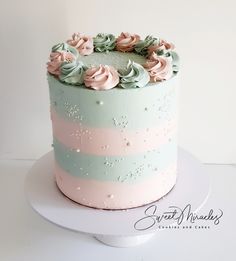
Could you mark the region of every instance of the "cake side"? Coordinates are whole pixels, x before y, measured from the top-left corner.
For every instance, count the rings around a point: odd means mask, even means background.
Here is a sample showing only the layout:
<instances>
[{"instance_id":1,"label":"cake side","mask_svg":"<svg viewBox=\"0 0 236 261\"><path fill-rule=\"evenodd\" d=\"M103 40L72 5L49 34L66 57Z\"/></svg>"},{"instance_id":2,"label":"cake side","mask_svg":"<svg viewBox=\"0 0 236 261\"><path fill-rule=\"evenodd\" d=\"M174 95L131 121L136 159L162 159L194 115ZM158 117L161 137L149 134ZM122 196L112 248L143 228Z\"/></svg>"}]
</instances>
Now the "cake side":
<instances>
[{"instance_id":1,"label":"cake side","mask_svg":"<svg viewBox=\"0 0 236 261\"><path fill-rule=\"evenodd\" d=\"M50 90L51 108L54 141L55 163L55 172L58 186L65 195L77 202L92 207L108 209L121 209L139 206L152 202L162 197L174 186L176 178L177 147L176 142L177 119L176 96L178 81L177 77L162 83L157 86L153 85L148 87L135 90L114 89L107 91L97 92L81 87L68 86L59 82L52 76L48 76Z\"/></svg>"},{"instance_id":2,"label":"cake side","mask_svg":"<svg viewBox=\"0 0 236 261\"><path fill-rule=\"evenodd\" d=\"M94 38L77 33L65 43L61 43L53 46L48 65L48 83L49 83L55 164L54 172L58 186L64 195L78 203L95 208L110 209L124 209L136 207L156 201L169 192L173 187L176 181L177 155L177 118L178 56L174 49L174 45L159 38L148 36L143 40L138 34L123 33L117 38L111 34L99 34Z\"/></svg>"}]
</instances>

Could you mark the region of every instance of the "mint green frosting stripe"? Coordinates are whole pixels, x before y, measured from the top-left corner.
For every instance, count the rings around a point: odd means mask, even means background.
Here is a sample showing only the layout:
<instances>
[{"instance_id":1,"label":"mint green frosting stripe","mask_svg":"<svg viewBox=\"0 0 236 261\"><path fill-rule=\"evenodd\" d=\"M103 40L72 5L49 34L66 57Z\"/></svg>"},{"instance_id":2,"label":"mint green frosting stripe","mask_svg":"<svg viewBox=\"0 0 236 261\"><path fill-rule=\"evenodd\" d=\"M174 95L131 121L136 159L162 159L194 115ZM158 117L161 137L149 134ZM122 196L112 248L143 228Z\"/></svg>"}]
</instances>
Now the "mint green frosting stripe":
<instances>
[{"instance_id":1,"label":"mint green frosting stripe","mask_svg":"<svg viewBox=\"0 0 236 261\"><path fill-rule=\"evenodd\" d=\"M176 113L176 91L177 86L175 77L167 81L157 84L149 84L143 88L131 89L116 88L104 91L95 91L87 88L83 85L77 86L68 85L61 83L52 76L48 75L48 80L49 84L51 105L59 115L72 121L81 121L82 124L89 127L102 128L120 128L121 125L125 125L126 129L134 130L152 127L156 127L164 121L172 119Z\"/></svg>"},{"instance_id":2,"label":"mint green frosting stripe","mask_svg":"<svg viewBox=\"0 0 236 261\"><path fill-rule=\"evenodd\" d=\"M134 183L153 175L157 175L164 171L176 161L177 155L177 149L176 142L174 139L166 144L161 146L158 150L151 151L144 154L131 155L123 157L121 156L108 156L110 157L89 155L74 151L66 147L54 138L54 147L55 159L59 166L71 175L88 179L94 179L104 181L110 181Z\"/></svg>"}]
</instances>

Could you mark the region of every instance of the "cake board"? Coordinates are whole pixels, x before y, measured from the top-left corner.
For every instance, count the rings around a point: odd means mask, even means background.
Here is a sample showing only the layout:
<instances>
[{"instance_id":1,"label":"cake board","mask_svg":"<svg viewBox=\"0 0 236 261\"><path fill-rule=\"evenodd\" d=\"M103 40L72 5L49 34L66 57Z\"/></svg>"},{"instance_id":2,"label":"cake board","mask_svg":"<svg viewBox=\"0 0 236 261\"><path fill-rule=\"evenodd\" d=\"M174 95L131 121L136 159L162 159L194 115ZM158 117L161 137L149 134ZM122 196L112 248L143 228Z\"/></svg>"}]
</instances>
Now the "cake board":
<instances>
[{"instance_id":1,"label":"cake board","mask_svg":"<svg viewBox=\"0 0 236 261\"><path fill-rule=\"evenodd\" d=\"M145 217L145 212L149 207L158 209L158 213L163 213L168 210L168 206L177 206L181 208L191 203L191 211L195 213L204 205L207 200L210 193L210 185L209 178L202 163L192 155L179 147L178 154L178 175L176 184L172 190L165 196L161 199L148 205L126 210L101 210L83 206L72 201L63 195L57 187L54 176L52 172L53 166L53 151L46 154L36 161L30 170L25 181L25 188L26 196L32 208L43 217L55 224L67 229L90 234L103 243L111 246L120 247L128 247L138 245L147 241L159 231L158 225L154 225L146 230L147 224L139 220ZM177 222L173 220L167 220L164 225L173 225Z\"/></svg>"}]
</instances>

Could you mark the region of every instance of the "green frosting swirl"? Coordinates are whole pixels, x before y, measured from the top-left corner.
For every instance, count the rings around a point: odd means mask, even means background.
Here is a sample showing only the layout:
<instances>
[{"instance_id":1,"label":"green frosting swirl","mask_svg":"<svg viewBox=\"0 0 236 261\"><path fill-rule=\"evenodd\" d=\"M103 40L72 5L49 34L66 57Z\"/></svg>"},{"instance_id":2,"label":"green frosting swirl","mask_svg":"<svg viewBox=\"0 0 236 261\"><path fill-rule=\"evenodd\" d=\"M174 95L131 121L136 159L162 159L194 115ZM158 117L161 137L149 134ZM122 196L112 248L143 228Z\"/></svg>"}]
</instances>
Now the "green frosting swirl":
<instances>
[{"instance_id":1,"label":"green frosting swirl","mask_svg":"<svg viewBox=\"0 0 236 261\"><path fill-rule=\"evenodd\" d=\"M59 76L60 81L70 84L77 85L82 85L84 81L84 73L87 68L82 62L74 61L69 63L67 62L63 62L61 65L60 69L61 73Z\"/></svg>"},{"instance_id":2,"label":"green frosting swirl","mask_svg":"<svg viewBox=\"0 0 236 261\"><path fill-rule=\"evenodd\" d=\"M177 53L173 51L170 51L170 54L172 58L172 64L173 72L176 73L179 71L179 57Z\"/></svg>"},{"instance_id":3,"label":"green frosting swirl","mask_svg":"<svg viewBox=\"0 0 236 261\"><path fill-rule=\"evenodd\" d=\"M120 77L121 77L119 86L126 89L127 88L140 88L145 86L149 82L150 78L149 74L141 65L134 62L129 61L126 68L122 70L119 70Z\"/></svg>"},{"instance_id":4,"label":"green frosting swirl","mask_svg":"<svg viewBox=\"0 0 236 261\"><path fill-rule=\"evenodd\" d=\"M179 57L177 53L173 51L164 50L160 52L158 52L160 51L156 52L158 56L170 57L171 59L172 66L174 74L175 72L176 74L179 70Z\"/></svg>"},{"instance_id":5,"label":"green frosting swirl","mask_svg":"<svg viewBox=\"0 0 236 261\"><path fill-rule=\"evenodd\" d=\"M73 54L76 58L78 57L78 53L77 49L71 46L66 43L59 43L55 45L52 48L52 52L63 51L69 52Z\"/></svg>"},{"instance_id":6,"label":"green frosting swirl","mask_svg":"<svg viewBox=\"0 0 236 261\"><path fill-rule=\"evenodd\" d=\"M158 39L154 37L149 35L150 36L147 36L144 40L140 40L135 46L135 48L134 48L136 52L144 56L146 56L147 55L148 47L154 44L157 44L158 43Z\"/></svg>"},{"instance_id":7,"label":"green frosting swirl","mask_svg":"<svg viewBox=\"0 0 236 261\"><path fill-rule=\"evenodd\" d=\"M94 41L94 48L96 52L107 52L115 49L115 45L116 39L114 35L110 34L104 34L100 33L93 39Z\"/></svg>"}]
</instances>

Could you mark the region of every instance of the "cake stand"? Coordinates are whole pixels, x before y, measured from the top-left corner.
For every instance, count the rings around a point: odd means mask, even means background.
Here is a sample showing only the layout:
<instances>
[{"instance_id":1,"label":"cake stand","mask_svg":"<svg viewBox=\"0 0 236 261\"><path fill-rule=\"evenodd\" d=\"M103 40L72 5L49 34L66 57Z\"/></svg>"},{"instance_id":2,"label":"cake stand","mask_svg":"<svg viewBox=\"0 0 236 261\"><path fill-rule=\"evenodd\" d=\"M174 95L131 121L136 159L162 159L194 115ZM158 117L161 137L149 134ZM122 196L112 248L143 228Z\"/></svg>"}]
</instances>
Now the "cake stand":
<instances>
[{"instance_id":1,"label":"cake stand","mask_svg":"<svg viewBox=\"0 0 236 261\"><path fill-rule=\"evenodd\" d=\"M52 173L53 163L53 151L47 153L36 162L28 173L25 183L25 190L28 201L34 210L49 221L64 228L76 231L90 234L103 243L111 246L120 247L129 247L144 243L157 233L161 229L159 225L176 225L177 220L167 220L163 223L155 223L153 215L160 215L170 210L169 207L176 206L182 210L186 205L191 204L191 211L195 213L204 205L210 193L210 186L209 179L203 164L189 153L179 148L178 155L178 174L177 183L170 193L158 201L148 205L136 208L125 210L103 210L95 209L80 205L65 197L56 186L55 179ZM147 215L152 217L145 218Z\"/></svg>"}]
</instances>

